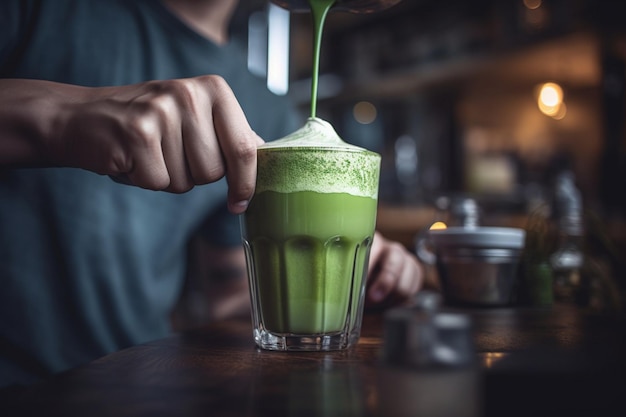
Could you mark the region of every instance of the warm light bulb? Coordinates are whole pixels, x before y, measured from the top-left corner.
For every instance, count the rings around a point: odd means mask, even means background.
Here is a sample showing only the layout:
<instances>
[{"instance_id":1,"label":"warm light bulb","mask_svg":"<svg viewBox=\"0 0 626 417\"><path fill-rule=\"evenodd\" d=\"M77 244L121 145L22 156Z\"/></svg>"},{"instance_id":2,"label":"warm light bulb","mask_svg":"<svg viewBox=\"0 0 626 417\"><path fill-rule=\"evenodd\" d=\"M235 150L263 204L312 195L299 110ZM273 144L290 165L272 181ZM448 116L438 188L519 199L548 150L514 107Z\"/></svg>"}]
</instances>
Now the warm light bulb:
<instances>
[{"instance_id":1,"label":"warm light bulb","mask_svg":"<svg viewBox=\"0 0 626 417\"><path fill-rule=\"evenodd\" d=\"M541 112L548 116L552 117L558 120L562 119L565 115L565 106L563 102L563 93L562 89L558 84L549 82L542 85L538 97L538 106Z\"/></svg>"},{"instance_id":2,"label":"warm light bulb","mask_svg":"<svg viewBox=\"0 0 626 417\"><path fill-rule=\"evenodd\" d=\"M430 230L442 230L447 229L447 225L443 222L439 221L437 221L430 226Z\"/></svg>"},{"instance_id":3,"label":"warm light bulb","mask_svg":"<svg viewBox=\"0 0 626 417\"><path fill-rule=\"evenodd\" d=\"M558 106L562 101L563 96L561 87L555 83L545 83L542 87L540 93L539 98L542 103L546 106L551 107Z\"/></svg>"}]
</instances>

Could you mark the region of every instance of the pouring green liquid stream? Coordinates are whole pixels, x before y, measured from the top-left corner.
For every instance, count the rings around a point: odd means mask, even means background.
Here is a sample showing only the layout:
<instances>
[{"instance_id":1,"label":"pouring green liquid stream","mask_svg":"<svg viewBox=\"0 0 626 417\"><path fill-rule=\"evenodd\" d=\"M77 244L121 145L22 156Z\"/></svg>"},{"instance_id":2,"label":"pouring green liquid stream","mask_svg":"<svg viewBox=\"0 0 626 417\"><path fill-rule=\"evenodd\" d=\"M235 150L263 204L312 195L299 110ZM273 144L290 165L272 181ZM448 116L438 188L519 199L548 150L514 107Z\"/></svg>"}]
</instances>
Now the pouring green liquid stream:
<instances>
[{"instance_id":1,"label":"pouring green liquid stream","mask_svg":"<svg viewBox=\"0 0 626 417\"><path fill-rule=\"evenodd\" d=\"M311 95L311 117L315 118L316 114L318 90L320 59L320 54L323 28L328 12L335 2L337 0L309 0L312 12L314 27L314 38L313 61Z\"/></svg>"}]
</instances>

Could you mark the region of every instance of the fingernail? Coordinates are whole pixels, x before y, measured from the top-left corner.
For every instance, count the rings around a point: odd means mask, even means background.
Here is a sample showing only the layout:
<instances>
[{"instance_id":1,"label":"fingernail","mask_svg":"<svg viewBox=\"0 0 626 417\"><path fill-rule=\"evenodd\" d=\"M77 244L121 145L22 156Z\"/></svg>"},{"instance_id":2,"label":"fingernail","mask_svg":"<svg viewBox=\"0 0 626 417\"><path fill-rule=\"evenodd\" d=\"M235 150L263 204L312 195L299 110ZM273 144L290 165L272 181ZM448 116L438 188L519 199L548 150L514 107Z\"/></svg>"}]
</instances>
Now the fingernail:
<instances>
[{"instance_id":1,"label":"fingernail","mask_svg":"<svg viewBox=\"0 0 626 417\"><path fill-rule=\"evenodd\" d=\"M238 213L245 211L249 204L249 200L243 200L232 204L232 209Z\"/></svg>"}]
</instances>

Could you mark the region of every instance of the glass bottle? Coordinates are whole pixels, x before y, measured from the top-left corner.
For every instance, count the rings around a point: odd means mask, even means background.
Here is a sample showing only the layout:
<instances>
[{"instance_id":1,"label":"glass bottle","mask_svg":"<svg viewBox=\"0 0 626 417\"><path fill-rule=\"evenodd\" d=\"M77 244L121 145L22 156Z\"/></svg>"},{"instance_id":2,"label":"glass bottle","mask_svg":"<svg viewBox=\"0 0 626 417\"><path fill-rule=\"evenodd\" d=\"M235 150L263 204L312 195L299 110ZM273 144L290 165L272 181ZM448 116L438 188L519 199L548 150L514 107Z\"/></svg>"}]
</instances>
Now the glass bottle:
<instances>
[{"instance_id":1,"label":"glass bottle","mask_svg":"<svg viewBox=\"0 0 626 417\"><path fill-rule=\"evenodd\" d=\"M583 296L583 278L582 273L584 262L584 254L583 250L584 236L582 205L580 193L574 183L574 178L572 172L564 172L557 177L556 190L556 207L558 211L558 244L557 248L550 257L550 263L553 273L553 289L555 301L581 303Z\"/></svg>"}]
</instances>

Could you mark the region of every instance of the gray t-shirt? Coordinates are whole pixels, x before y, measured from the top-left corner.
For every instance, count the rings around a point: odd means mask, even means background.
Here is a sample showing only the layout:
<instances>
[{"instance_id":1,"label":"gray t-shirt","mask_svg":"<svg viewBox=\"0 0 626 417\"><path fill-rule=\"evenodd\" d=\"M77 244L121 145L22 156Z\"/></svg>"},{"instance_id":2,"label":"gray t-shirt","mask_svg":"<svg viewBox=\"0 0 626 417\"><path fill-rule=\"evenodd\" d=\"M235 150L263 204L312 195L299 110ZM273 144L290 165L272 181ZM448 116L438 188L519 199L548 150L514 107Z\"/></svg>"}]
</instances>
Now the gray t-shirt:
<instances>
[{"instance_id":1,"label":"gray t-shirt","mask_svg":"<svg viewBox=\"0 0 626 417\"><path fill-rule=\"evenodd\" d=\"M145 190L116 183L107 177L73 168L0 170L0 386L22 383L76 366L113 351L167 335L169 331L168 316L181 290L185 273L186 243L202 224L207 224L206 235L216 243L240 245L237 217L225 214L226 181L199 187L180 195ZM218 73L230 83L253 129L266 140L275 139L294 129L298 119L287 101L268 92L263 82L247 72L244 50L234 41L223 47L217 46L188 27L156 0L5 0L0 3L0 77L42 79L88 86L124 85L154 79L167 79Z\"/></svg>"}]
</instances>

